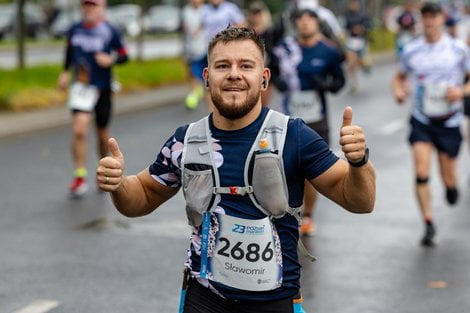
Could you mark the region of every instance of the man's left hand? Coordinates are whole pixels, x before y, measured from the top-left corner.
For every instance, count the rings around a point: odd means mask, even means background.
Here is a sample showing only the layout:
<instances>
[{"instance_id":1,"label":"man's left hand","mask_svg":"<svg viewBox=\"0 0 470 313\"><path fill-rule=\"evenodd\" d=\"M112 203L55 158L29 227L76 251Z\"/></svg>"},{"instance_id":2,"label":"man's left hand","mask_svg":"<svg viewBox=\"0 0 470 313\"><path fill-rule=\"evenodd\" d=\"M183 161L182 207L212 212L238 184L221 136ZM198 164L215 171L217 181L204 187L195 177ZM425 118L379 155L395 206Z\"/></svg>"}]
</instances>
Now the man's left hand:
<instances>
[{"instance_id":1,"label":"man's left hand","mask_svg":"<svg viewBox=\"0 0 470 313\"><path fill-rule=\"evenodd\" d=\"M95 59L97 63L100 67L105 68L111 67L114 62L114 59L112 55L102 52L97 52L95 55Z\"/></svg>"},{"instance_id":2,"label":"man's left hand","mask_svg":"<svg viewBox=\"0 0 470 313\"><path fill-rule=\"evenodd\" d=\"M365 155L365 150L366 146L365 137L361 127L352 124L352 119L353 115L352 108L349 106L344 109L343 115L343 119L342 126L340 132L340 144L347 160L353 163L357 163L363 160Z\"/></svg>"}]
</instances>

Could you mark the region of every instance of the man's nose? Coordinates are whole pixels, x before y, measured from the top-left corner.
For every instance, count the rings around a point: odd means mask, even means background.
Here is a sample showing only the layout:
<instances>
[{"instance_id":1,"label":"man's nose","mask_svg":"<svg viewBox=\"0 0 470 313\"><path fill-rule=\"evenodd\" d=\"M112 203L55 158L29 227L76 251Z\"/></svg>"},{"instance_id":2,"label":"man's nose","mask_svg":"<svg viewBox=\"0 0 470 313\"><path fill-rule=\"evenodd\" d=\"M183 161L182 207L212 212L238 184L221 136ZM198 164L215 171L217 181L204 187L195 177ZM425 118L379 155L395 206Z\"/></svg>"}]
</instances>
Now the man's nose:
<instances>
[{"instance_id":1,"label":"man's nose","mask_svg":"<svg viewBox=\"0 0 470 313\"><path fill-rule=\"evenodd\" d=\"M228 78L230 80L236 80L241 79L241 76L240 71L237 65L235 65L231 66L227 79Z\"/></svg>"}]
</instances>

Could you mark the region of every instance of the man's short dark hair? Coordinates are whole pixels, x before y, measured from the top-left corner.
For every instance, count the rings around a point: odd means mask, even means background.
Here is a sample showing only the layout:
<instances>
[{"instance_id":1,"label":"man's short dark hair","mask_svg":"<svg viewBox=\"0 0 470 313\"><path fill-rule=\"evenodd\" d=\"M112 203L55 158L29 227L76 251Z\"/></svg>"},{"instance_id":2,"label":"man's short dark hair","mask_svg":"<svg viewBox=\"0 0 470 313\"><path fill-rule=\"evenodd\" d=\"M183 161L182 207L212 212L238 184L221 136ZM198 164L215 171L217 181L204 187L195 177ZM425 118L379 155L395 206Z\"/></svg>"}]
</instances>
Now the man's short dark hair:
<instances>
[{"instance_id":1,"label":"man's short dark hair","mask_svg":"<svg viewBox=\"0 0 470 313\"><path fill-rule=\"evenodd\" d=\"M215 36L210 42L208 46L208 57L211 53L216 44L220 42L224 44L235 41L251 40L256 44L262 54L263 60L265 56L265 46L264 42L260 37L253 29L242 27L234 27L228 26L227 28L219 32Z\"/></svg>"},{"instance_id":2,"label":"man's short dark hair","mask_svg":"<svg viewBox=\"0 0 470 313\"><path fill-rule=\"evenodd\" d=\"M427 14L442 14L443 12L442 6L440 4L433 2L427 2L423 3L420 10L422 15Z\"/></svg>"},{"instance_id":3,"label":"man's short dark hair","mask_svg":"<svg viewBox=\"0 0 470 313\"><path fill-rule=\"evenodd\" d=\"M303 9L298 9L292 12L291 18L293 22L299 18L306 14L318 20L319 20L319 16L318 15L313 9L309 8L305 8Z\"/></svg>"}]
</instances>

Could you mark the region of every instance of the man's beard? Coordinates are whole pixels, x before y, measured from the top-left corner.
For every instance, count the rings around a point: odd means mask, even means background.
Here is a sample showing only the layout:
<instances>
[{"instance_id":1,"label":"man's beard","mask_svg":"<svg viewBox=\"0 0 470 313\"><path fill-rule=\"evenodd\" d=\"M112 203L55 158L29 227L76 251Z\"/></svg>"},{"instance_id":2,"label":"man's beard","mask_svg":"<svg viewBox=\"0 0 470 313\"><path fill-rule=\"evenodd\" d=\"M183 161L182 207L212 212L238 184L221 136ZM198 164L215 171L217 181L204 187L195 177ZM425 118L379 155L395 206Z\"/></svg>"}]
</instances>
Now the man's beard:
<instances>
[{"instance_id":1,"label":"man's beard","mask_svg":"<svg viewBox=\"0 0 470 313\"><path fill-rule=\"evenodd\" d=\"M260 92L252 93L247 95L245 102L239 105L232 104L225 102L220 94L211 93L211 98L214 105L222 116L228 119L233 120L240 119L246 115L255 107L259 100Z\"/></svg>"}]
</instances>

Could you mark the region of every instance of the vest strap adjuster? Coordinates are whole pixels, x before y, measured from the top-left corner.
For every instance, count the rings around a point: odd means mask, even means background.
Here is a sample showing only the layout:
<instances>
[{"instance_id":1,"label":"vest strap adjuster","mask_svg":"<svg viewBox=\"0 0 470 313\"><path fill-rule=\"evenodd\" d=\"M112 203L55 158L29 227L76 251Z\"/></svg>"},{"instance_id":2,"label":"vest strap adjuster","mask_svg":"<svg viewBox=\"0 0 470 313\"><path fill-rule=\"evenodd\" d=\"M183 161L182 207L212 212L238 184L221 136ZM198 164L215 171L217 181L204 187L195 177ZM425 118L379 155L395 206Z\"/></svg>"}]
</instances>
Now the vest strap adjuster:
<instances>
[{"instance_id":1,"label":"vest strap adjuster","mask_svg":"<svg viewBox=\"0 0 470 313\"><path fill-rule=\"evenodd\" d=\"M213 194L222 194L239 195L244 196L242 195L253 193L253 187L251 186L247 186L243 187L239 186L231 186L227 187L214 187L213 190Z\"/></svg>"}]
</instances>

